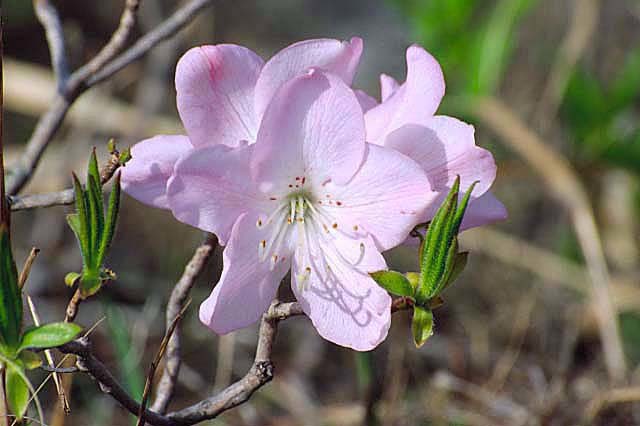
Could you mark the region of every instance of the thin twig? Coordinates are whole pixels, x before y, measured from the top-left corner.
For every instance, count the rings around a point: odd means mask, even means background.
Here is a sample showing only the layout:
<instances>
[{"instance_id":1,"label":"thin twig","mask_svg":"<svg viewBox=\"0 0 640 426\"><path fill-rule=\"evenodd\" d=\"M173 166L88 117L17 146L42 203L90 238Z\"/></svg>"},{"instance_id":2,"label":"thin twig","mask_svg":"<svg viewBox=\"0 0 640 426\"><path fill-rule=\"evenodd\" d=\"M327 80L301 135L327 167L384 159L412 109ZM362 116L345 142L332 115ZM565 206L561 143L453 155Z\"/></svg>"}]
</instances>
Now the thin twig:
<instances>
[{"instance_id":1,"label":"thin twig","mask_svg":"<svg viewBox=\"0 0 640 426\"><path fill-rule=\"evenodd\" d=\"M182 276L173 289L167 305L166 313L167 329L171 327L174 320L183 307L193 286L211 257L217 244L217 240L214 234L206 234L205 240L195 251L194 255L185 268ZM155 399L151 407L153 411L164 414L173 395L181 363L180 327L178 327L169 340L167 347L166 361L161 378L157 386Z\"/></svg>"},{"instance_id":2,"label":"thin twig","mask_svg":"<svg viewBox=\"0 0 640 426\"><path fill-rule=\"evenodd\" d=\"M70 413L70 407L59 376L54 371L53 377L60 403L65 413ZM27 302L32 318L33 322L36 327L42 325L34 303L31 297L27 293L26 298ZM49 348L44 350L46 360L50 368L55 368L55 363L52 351Z\"/></svg>"},{"instance_id":3,"label":"thin twig","mask_svg":"<svg viewBox=\"0 0 640 426\"><path fill-rule=\"evenodd\" d=\"M178 10L161 25L154 30L140 38L137 42L127 50L121 54L99 71L87 81L87 85L91 87L107 79L131 63L139 59L155 46L161 42L175 35L175 33L183 28L188 24L204 9L212 5L214 0L192 0Z\"/></svg>"},{"instance_id":4,"label":"thin twig","mask_svg":"<svg viewBox=\"0 0 640 426\"><path fill-rule=\"evenodd\" d=\"M75 200L75 194L73 189L69 188L61 191L42 194L25 195L23 196L17 195L8 197L9 203L12 211L25 210L31 209L73 204ZM100 173L102 186L110 180L121 165L118 151L114 151L110 156L108 161L101 169Z\"/></svg>"},{"instance_id":5,"label":"thin twig","mask_svg":"<svg viewBox=\"0 0 640 426\"><path fill-rule=\"evenodd\" d=\"M63 352L77 355L77 365L80 370L86 372L99 383L102 391L111 396L133 415L137 415L140 405L130 396L126 392L109 371L106 366L93 355L89 340L85 338L81 338L63 345L59 349ZM177 423L175 423L163 416L145 409L145 417L148 422L156 426L173 426Z\"/></svg>"},{"instance_id":6,"label":"thin twig","mask_svg":"<svg viewBox=\"0 0 640 426\"><path fill-rule=\"evenodd\" d=\"M7 193L13 195L19 192L30 179L39 162L42 155L62 123L71 106L78 96L91 87L105 80L129 64L138 59L159 43L170 37L183 28L203 9L212 4L214 0L192 0L178 10L153 31L144 36L130 48L119 56L112 60L124 43L123 36L128 36L138 2L129 0L121 21L121 25L105 48L89 63L72 74L65 85L65 90L54 98L46 113L41 116L21 158L13 168L11 178L7 188Z\"/></svg>"},{"instance_id":7,"label":"thin twig","mask_svg":"<svg viewBox=\"0 0 640 426\"><path fill-rule=\"evenodd\" d=\"M500 100L493 98L465 99L463 107L492 129L505 143L526 160L529 164L545 181L550 191L570 211L574 228L586 261L591 283L590 299L597 317L607 370L610 378L616 382L622 381L626 374L626 365L615 312L609 291L610 283L609 273L604 254L592 207L589 201L586 190L567 160L544 143L538 135L533 132L505 105Z\"/></svg>"},{"instance_id":8,"label":"thin twig","mask_svg":"<svg viewBox=\"0 0 640 426\"><path fill-rule=\"evenodd\" d=\"M32 247L32 248L24 264L19 277L18 284L20 289L23 289L26 282L30 273L31 268L35 259L39 253L40 249L36 247Z\"/></svg>"},{"instance_id":9,"label":"thin twig","mask_svg":"<svg viewBox=\"0 0 640 426\"><path fill-rule=\"evenodd\" d=\"M585 412L585 424L594 424L595 420L601 411L609 406L616 404L625 403L636 402L640 401L640 386L633 386L629 387L608 390L600 394L590 401Z\"/></svg>"},{"instance_id":10,"label":"thin twig","mask_svg":"<svg viewBox=\"0 0 640 426\"><path fill-rule=\"evenodd\" d=\"M126 0L124 10L121 15L118 27L117 28L106 45L101 49L99 53L86 64L75 72L70 78L70 83L67 89L82 91L86 82L105 66L122 51L137 21L137 12L140 4L140 0Z\"/></svg>"},{"instance_id":11,"label":"thin twig","mask_svg":"<svg viewBox=\"0 0 640 426\"><path fill-rule=\"evenodd\" d=\"M77 315L79 308L79 306L82 302L82 297L81 292L79 288L77 288L74 293L67 306L65 312L65 317L64 322L70 323L74 321Z\"/></svg>"},{"instance_id":12,"label":"thin twig","mask_svg":"<svg viewBox=\"0 0 640 426\"><path fill-rule=\"evenodd\" d=\"M184 305L180 311L175 317L166 332L162 340L156 356L151 364L147 375L142 397L142 402L139 409L137 426L143 426L145 420L144 416L149 396L154 375L167 347L169 340L173 334L179 322L180 322L191 303L189 299Z\"/></svg>"},{"instance_id":13,"label":"thin twig","mask_svg":"<svg viewBox=\"0 0 640 426\"><path fill-rule=\"evenodd\" d=\"M62 92L64 88L69 75L69 71L66 54L64 35L61 21L56 8L49 0L34 0L33 3L36 16L44 28L51 59L51 63L57 83L58 92Z\"/></svg>"},{"instance_id":14,"label":"thin twig","mask_svg":"<svg viewBox=\"0 0 640 426\"><path fill-rule=\"evenodd\" d=\"M43 365L39 368L47 372L54 373L64 374L68 374L75 373L81 371L76 367L54 367L56 366L51 367L50 365Z\"/></svg>"},{"instance_id":15,"label":"thin twig","mask_svg":"<svg viewBox=\"0 0 640 426\"><path fill-rule=\"evenodd\" d=\"M222 413L247 401L253 393L273 379L273 365L271 359L272 350L275 339L278 323L283 320L294 316L305 315L298 302L281 303L275 300L261 319L256 352L253 365L243 378L227 387L223 391L181 410L164 415L148 409L143 410L145 421L155 426L189 426L218 416ZM94 356L88 339L82 338L64 345L59 348L63 353L72 353L78 355L78 366L85 371L98 382L102 391L112 397L133 415L138 415L141 407L117 382L107 368ZM403 301L404 305L395 307L403 310L409 306Z\"/></svg>"}]
</instances>

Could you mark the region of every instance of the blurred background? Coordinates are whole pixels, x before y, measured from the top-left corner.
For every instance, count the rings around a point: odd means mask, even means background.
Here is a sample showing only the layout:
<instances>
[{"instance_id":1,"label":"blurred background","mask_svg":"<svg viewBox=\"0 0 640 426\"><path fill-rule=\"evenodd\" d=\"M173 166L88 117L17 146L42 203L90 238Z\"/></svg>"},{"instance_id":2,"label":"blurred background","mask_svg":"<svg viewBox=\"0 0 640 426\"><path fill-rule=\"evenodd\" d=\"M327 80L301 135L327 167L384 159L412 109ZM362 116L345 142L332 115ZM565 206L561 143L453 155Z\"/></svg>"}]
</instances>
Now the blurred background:
<instances>
[{"instance_id":1,"label":"blurred background","mask_svg":"<svg viewBox=\"0 0 640 426\"><path fill-rule=\"evenodd\" d=\"M389 339L372 353L358 354L323 341L304 318L291 319L281 324L275 350L276 378L243 405L206 424L233 425L640 425L640 287L639 224L640 210L640 2L636 0L269 0L220 0L180 33L78 100L24 193L41 193L70 187L70 171L84 171L92 145L106 159L106 141L114 136L122 147L159 133L183 133L175 108L174 67L181 54L194 45L226 42L245 45L267 58L290 43L307 38L362 36L366 48L355 85L377 96L380 72L405 80L405 47L417 42L434 54L443 66L448 90L439 112L460 117L476 126L477 144L492 150L499 167L493 190L509 209L507 222L463 233L461 241L472 252L467 270L445 295L446 304L435 311L436 333L421 350L413 347L408 313L395 314ZM78 322L88 327L104 317L92 336L99 354L133 396L140 398L147 369L164 333L164 308L169 293L203 234L174 220L170 213L149 208L125 196L109 265L120 278L80 308ZM4 0L5 135L8 167L19 154L55 90L44 33L28 0ZM253 327L219 339L198 322L196 306L207 296L222 267L220 248L192 294L194 303L184 321L183 362L174 409L191 403L243 376L252 363L257 330ZM34 244L41 249L27 285L45 321L61 320L71 291L64 286L63 276L81 266L79 250L65 219L68 207L14 213L14 239L19 264ZM74 69L90 59L104 44L117 25L124 1L59 0L55 2L63 20L70 63ZM73 375L70 415L65 416L59 408L51 382L40 392L51 425L127 426L136 423L84 375ZM595 312L605 303L593 289L608 286L626 360L626 370L612 392ZM180 4L172 0L143 0L137 34L147 33ZM415 269L416 252L402 248L388 254L391 264L401 270ZM593 283L599 244L603 247L611 279ZM594 217L598 228L579 227L584 216ZM46 374L35 372L32 381L39 384Z\"/></svg>"}]
</instances>

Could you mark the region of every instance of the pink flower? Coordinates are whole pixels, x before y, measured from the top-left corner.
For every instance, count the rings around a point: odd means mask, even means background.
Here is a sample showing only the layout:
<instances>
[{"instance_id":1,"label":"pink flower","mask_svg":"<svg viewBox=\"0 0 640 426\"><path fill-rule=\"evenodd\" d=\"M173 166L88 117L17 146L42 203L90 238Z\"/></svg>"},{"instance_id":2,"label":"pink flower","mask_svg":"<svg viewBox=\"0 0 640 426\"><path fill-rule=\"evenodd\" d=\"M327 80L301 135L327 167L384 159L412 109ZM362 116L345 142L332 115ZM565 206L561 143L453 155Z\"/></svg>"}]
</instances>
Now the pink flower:
<instances>
[{"instance_id":1,"label":"pink flower","mask_svg":"<svg viewBox=\"0 0 640 426\"><path fill-rule=\"evenodd\" d=\"M138 200L155 207L168 208L166 197L166 184L178 159L195 148L219 144L235 147L243 143L254 143L263 114L273 95L283 83L313 67L332 72L350 85L362 52L362 40L354 37L350 42L328 39L309 40L296 43L280 51L266 63L255 53L244 47L230 44L210 45L193 48L183 55L177 65L175 77L178 111L188 136L170 135L161 135L140 142L132 148L132 158L122 175L122 185L124 190Z\"/></svg>"},{"instance_id":2,"label":"pink flower","mask_svg":"<svg viewBox=\"0 0 640 426\"><path fill-rule=\"evenodd\" d=\"M441 193L424 213L423 221L430 220L448 192L458 174L461 178L461 195L475 180L479 181L473 192L472 198L460 229L465 229L505 219L507 214L503 205L488 191L496 176L496 165L490 152L475 145L474 127L452 117L434 115L445 92L444 76L438 62L420 46L412 45L406 51L407 71L406 81L402 84L384 73L380 77L382 103L378 104L375 100L369 99L365 116L368 142L395 149L418 162L426 172L433 190Z\"/></svg>"},{"instance_id":3,"label":"pink flower","mask_svg":"<svg viewBox=\"0 0 640 426\"><path fill-rule=\"evenodd\" d=\"M398 245L403 241L433 197L428 180L418 164L394 150L366 143L363 112L352 90L334 74L312 70L283 84L268 105L253 145L241 144L235 148L217 145L196 149L178 161L168 185L167 200L175 216L182 221L223 236L226 241L223 273L211 296L200 307L200 320L218 333L226 333L255 322L268 307L282 278L291 269L293 292L320 334L332 342L359 350L371 350L385 338L390 324L390 296L369 277L368 272L387 268L380 252Z\"/></svg>"},{"instance_id":4,"label":"pink flower","mask_svg":"<svg viewBox=\"0 0 640 426\"><path fill-rule=\"evenodd\" d=\"M189 50L179 61L176 72L177 106L188 136L159 136L137 143L122 176L123 189L142 202L171 210L178 220L215 234L225 247L223 273L209 298L200 306L200 319L217 333L226 333L255 322L268 307L282 279L291 268L293 292L321 335L330 341L359 350L370 350L385 338L390 324L390 297L366 273L387 268L380 253L401 243L416 224L431 218L457 174L461 174L463 189L476 180L481 180L474 194L482 195L471 203L463 226L471 227L504 217L504 207L487 191L495 176L495 165L489 152L475 146L472 127L450 117L433 116L445 90L441 70L433 58L416 45L407 50L408 76L403 86L382 75L382 103L350 87L362 50L362 41L356 37L349 42L325 39L304 41L288 47L266 62L244 47L229 45L205 46Z\"/></svg>"}]
</instances>

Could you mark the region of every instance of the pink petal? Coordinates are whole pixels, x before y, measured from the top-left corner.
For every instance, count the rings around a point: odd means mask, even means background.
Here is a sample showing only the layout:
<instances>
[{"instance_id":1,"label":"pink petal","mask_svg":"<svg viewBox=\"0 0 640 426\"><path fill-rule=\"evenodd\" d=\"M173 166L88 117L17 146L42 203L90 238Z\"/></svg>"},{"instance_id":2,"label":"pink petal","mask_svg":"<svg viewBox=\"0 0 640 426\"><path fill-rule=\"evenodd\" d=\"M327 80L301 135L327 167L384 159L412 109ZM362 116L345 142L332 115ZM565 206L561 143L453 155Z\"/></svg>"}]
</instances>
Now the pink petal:
<instances>
[{"instance_id":1,"label":"pink petal","mask_svg":"<svg viewBox=\"0 0 640 426\"><path fill-rule=\"evenodd\" d=\"M424 210L438 194L431 191L431 186L424 172L418 164L399 152L368 143L364 162L352 180L343 186L336 185L330 182L317 190L320 194L321 206L335 221L338 230L349 232L356 230L369 233L376 242L381 251L387 250L403 242L407 235L415 225L421 222Z\"/></svg>"},{"instance_id":2,"label":"pink petal","mask_svg":"<svg viewBox=\"0 0 640 426\"><path fill-rule=\"evenodd\" d=\"M471 200L465 213L460 230L463 231L475 227L485 225L504 220L507 218L507 211L504 205L490 192L486 192L480 197Z\"/></svg>"},{"instance_id":3,"label":"pink petal","mask_svg":"<svg viewBox=\"0 0 640 426\"><path fill-rule=\"evenodd\" d=\"M361 351L371 350L385 339L390 325L390 296L369 277L368 273L387 268L385 262L371 239L354 240L342 237L334 240L338 246L322 245L322 252L317 249L312 251L305 256L295 256L292 272L292 288L305 313L309 316L314 326L322 337L336 344ZM308 267L312 270L305 276L294 271L303 271Z\"/></svg>"},{"instance_id":4,"label":"pink petal","mask_svg":"<svg viewBox=\"0 0 640 426\"><path fill-rule=\"evenodd\" d=\"M302 41L289 46L276 54L264 66L256 85L256 94L255 105L258 116L262 116L266 110L269 103L279 88L286 82L312 68L319 68L332 73L343 79L347 85L351 85L354 76L363 50L363 44L362 39L355 37L348 42L331 39L317 39Z\"/></svg>"},{"instance_id":5,"label":"pink petal","mask_svg":"<svg viewBox=\"0 0 640 426\"><path fill-rule=\"evenodd\" d=\"M168 184L167 196L171 210L178 220L203 230L215 233L223 245L229 237L233 224L242 213L253 211L262 205L263 197L257 190L250 179L249 162L253 146L243 145L233 149L223 145L215 145L194 150L176 164L174 175Z\"/></svg>"},{"instance_id":6,"label":"pink petal","mask_svg":"<svg viewBox=\"0 0 640 426\"><path fill-rule=\"evenodd\" d=\"M195 147L217 144L224 144L235 147L243 140L254 142L260 119L255 113L253 101L255 84L264 61L249 49L237 45L220 44L193 48L183 55L177 66L175 79L177 94L177 107L184 126Z\"/></svg>"},{"instance_id":7,"label":"pink petal","mask_svg":"<svg viewBox=\"0 0 640 426\"><path fill-rule=\"evenodd\" d=\"M256 217L244 214L234 224L229 241L223 253L223 269L221 277L210 296L201 304L199 315L201 321L215 332L219 334L224 334L247 326L257 321L267 309L270 303L274 299L279 283L288 271L291 262L278 262L273 270L269 270L271 263L267 261L261 261L258 257L258 242L263 238L262 231L256 227Z\"/></svg>"},{"instance_id":8,"label":"pink petal","mask_svg":"<svg viewBox=\"0 0 640 426\"><path fill-rule=\"evenodd\" d=\"M383 84L384 100L379 106L368 111L365 116L367 131L367 141L382 145L387 135L391 132L406 124L413 123L421 123L435 113L445 92L445 85L442 71L437 61L427 52L416 44L407 49L407 80L387 98L389 82Z\"/></svg>"},{"instance_id":9,"label":"pink petal","mask_svg":"<svg viewBox=\"0 0 640 426\"><path fill-rule=\"evenodd\" d=\"M289 192L287 185L293 186L301 176L307 181L323 182L330 178L337 183L343 183L349 180L357 170L362 160L365 151L363 113L352 90L340 79L330 74L317 70L312 70L306 74L292 79L279 90L267 109L261 125L252 161L254 175L257 181L266 181L281 186L282 191Z\"/></svg>"},{"instance_id":10,"label":"pink petal","mask_svg":"<svg viewBox=\"0 0 640 426\"><path fill-rule=\"evenodd\" d=\"M166 190L167 182L173 172L174 166L178 159L194 148L186 136L174 135L163 135L144 140L134 145L131 149L132 158L121 171L121 179L122 189L131 196L142 202L155 207L166 209L168 205L166 197Z\"/></svg>"},{"instance_id":11,"label":"pink petal","mask_svg":"<svg viewBox=\"0 0 640 426\"><path fill-rule=\"evenodd\" d=\"M392 96L399 87L400 85L394 78L386 74L381 74L380 77L381 95L381 99L383 103Z\"/></svg>"},{"instance_id":12,"label":"pink petal","mask_svg":"<svg viewBox=\"0 0 640 426\"><path fill-rule=\"evenodd\" d=\"M474 132L474 127L452 117L442 116L436 116L424 121L424 125L406 125L388 135L386 146L397 150L416 161L426 171L433 190L441 192L446 196L446 192L450 189L457 175L461 177L461 190L465 190L475 181L479 181L473 192L476 197L486 192L493 183L496 173L496 165L490 152L475 145Z\"/></svg>"},{"instance_id":13,"label":"pink petal","mask_svg":"<svg viewBox=\"0 0 640 426\"><path fill-rule=\"evenodd\" d=\"M354 90L354 92L363 112L367 111L378 105L378 102L372 97L365 92L361 90Z\"/></svg>"}]
</instances>

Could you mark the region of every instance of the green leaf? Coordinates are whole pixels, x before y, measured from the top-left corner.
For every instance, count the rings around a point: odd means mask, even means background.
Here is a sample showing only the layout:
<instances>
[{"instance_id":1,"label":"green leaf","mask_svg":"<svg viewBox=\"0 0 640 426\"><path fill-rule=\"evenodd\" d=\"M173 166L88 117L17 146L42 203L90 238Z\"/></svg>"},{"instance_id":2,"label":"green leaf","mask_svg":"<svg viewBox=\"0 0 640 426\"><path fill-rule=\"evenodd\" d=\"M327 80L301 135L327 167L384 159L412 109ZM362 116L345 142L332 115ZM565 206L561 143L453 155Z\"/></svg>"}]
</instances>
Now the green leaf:
<instances>
[{"instance_id":1,"label":"green leaf","mask_svg":"<svg viewBox=\"0 0 640 426\"><path fill-rule=\"evenodd\" d=\"M76 272L70 272L65 275L65 276L64 280L66 285L72 288L81 277L81 274L80 274Z\"/></svg>"},{"instance_id":2,"label":"green leaf","mask_svg":"<svg viewBox=\"0 0 640 426\"><path fill-rule=\"evenodd\" d=\"M24 350L19 354L19 358L22 363L26 369L31 370L37 368L42 365L42 359L37 354L33 352L28 350Z\"/></svg>"},{"instance_id":3,"label":"green leaf","mask_svg":"<svg viewBox=\"0 0 640 426\"><path fill-rule=\"evenodd\" d=\"M102 232L102 229L104 225L104 216L103 193L101 179L98 171L97 170L97 162L95 159L95 149L92 155L92 160L89 167L88 187L96 201L97 205L98 218L99 222L98 232L99 236Z\"/></svg>"},{"instance_id":4,"label":"green leaf","mask_svg":"<svg viewBox=\"0 0 640 426\"><path fill-rule=\"evenodd\" d=\"M437 295L447 284L454 268L458 248L457 239L458 232L472 192L476 184L475 182L469 187L458 206L458 197L460 181L458 176L446 199L438 210L425 235L425 242L420 254L420 264L421 268L418 289L416 293L416 299L419 305L424 305L426 301Z\"/></svg>"},{"instance_id":5,"label":"green leaf","mask_svg":"<svg viewBox=\"0 0 640 426\"><path fill-rule=\"evenodd\" d=\"M67 218L68 222L78 239L81 251L85 265L91 265L91 243L89 231L89 226L88 209L86 195L76 175L72 173L75 197L76 214L68 215Z\"/></svg>"},{"instance_id":6,"label":"green leaf","mask_svg":"<svg viewBox=\"0 0 640 426\"><path fill-rule=\"evenodd\" d=\"M428 309L415 305L412 322L412 331L415 345L419 348L424 344L433 333L433 328L434 324L432 311Z\"/></svg>"},{"instance_id":7,"label":"green leaf","mask_svg":"<svg viewBox=\"0 0 640 426\"><path fill-rule=\"evenodd\" d=\"M13 349L18 345L19 341L23 312L23 308L20 287L19 289L17 271L13 257L8 230L4 225L0 227L0 333L0 342Z\"/></svg>"},{"instance_id":8,"label":"green leaf","mask_svg":"<svg viewBox=\"0 0 640 426\"><path fill-rule=\"evenodd\" d=\"M5 389L7 401L10 411L16 416L17 420L21 420L26 412L29 401L29 385L23 380L24 372L19 371L19 366L16 364L6 364L6 387Z\"/></svg>"},{"instance_id":9,"label":"green leaf","mask_svg":"<svg viewBox=\"0 0 640 426\"><path fill-rule=\"evenodd\" d=\"M101 179L97 160L96 151L94 147L90 156L88 168L87 179L87 183L91 177L98 184L98 188L100 191L100 198L102 198L101 185Z\"/></svg>"},{"instance_id":10,"label":"green leaf","mask_svg":"<svg viewBox=\"0 0 640 426\"><path fill-rule=\"evenodd\" d=\"M376 282L379 285L390 293L400 296L413 296L414 291L408 279L401 273L394 271L383 271L374 272L369 274Z\"/></svg>"},{"instance_id":11,"label":"green leaf","mask_svg":"<svg viewBox=\"0 0 640 426\"><path fill-rule=\"evenodd\" d=\"M117 219L119 211L121 187L120 184L120 173L116 173L115 179L111 193L109 198L106 222L98 254L99 266L103 263L114 236L117 223Z\"/></svg>"},{"instance_id":12,"label":"green leaf","mask_svg":"<svg viewBox=\"0 0 640 426\"><path fill-rule=\"evenodd\" d=\"M82 331L82 327L74 323L58 322L44 325L27 330L24 334L18 351L31 348L38 349L44 349L56 347L66 343L72 340Z\"/></svg>"},{"instance_id":13,"label":"green leaf","mask_svg":"<svg viewBox=\"0 0 640 426\"><path fill-rule=\"evenodd\" d=\"M445 265L441 262L435 261L441 256L441 252L445 252L448 248L448 244L442 237L448 233L448 225L451 221L456 209L460 180L458 175L453 186L446 198L436 213L427 231L420 256L420 277L418 289L416 296L417 304L423 304L431 297L443 273Z\"/></svg>"},{"instance_id":14,"label":"green leaf","mask_svg":"<svg viewBox=\"0 0 640 426\"><path fill-rule=\"evenodd\" d=\"M100 266L97 262L97 252L100 245L100 241L104 225L104 212L102 206L102 200L100 194L99 183L97 183L92 175L88 175L87 190L89 221L89 229L91 257L92 262L89 266L96 268Z\"/></svg>"},{"instance_id":15,"label":"green leaf","mask_svg":"<svg viewBox=\"0 0 640 426\"><path fill-rule=\"evenodd\" d=\"M431 297L437 296L442 290L446 285L451 274L453 270L458 251L458 247L457 236L454 236L452 241L448 249L445 259L443 259L445 266L444 271L442 276L439 280L435 288Z\"/></svg>"},{"instance_id":16,"label":"green leaf","mask_svg":"<svg viewBox=\"0 0 640 426\"><path fill-rule=\"evenodd\" d=\"M439 292L440 293L452 284L458 277L462 272L466 266L468 260L468 256L469 252L462 252L456 254L453 266L442 288Z\"/></svg>"}]
</instances>

